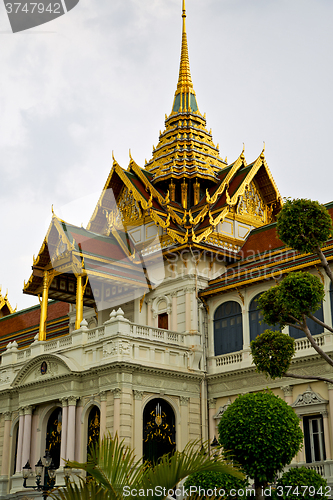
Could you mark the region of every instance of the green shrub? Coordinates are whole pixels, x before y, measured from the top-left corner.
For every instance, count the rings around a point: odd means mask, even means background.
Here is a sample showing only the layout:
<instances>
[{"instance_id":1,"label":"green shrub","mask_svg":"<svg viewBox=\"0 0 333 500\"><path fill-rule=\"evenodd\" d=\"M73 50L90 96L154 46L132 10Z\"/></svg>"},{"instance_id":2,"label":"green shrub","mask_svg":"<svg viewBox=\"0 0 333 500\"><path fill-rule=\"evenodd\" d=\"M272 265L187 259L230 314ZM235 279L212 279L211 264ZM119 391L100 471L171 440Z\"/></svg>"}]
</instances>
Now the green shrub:
<instances>
[{"instance_id":1,"label":"green shrub","mask_svg":"<svg viewBox=\"0 0 333 500\"><path fill-rule=\"evenodd\" d=\"M277 483L276 496L282 500L299 500L300 498L303 500L322 500L328 496L324 494L331 493L327 486L327 481L314 470L303 467L297 468L295 467L284 473Z\"/></svg>"},{"instance_id":2,"label":"green shrub","mask_svg":"<svg viewBox=\"0 0 333 500\"><path fill-rule=\"evenodd\" d=\"M228 500L236 500L241 498L243 496L234 495L230 495L230 490L234 490L238 491L240 489L244 490L249 487L247 480L242 480L232 476L228 474L217 472L209 471L211 472L199 472L189 476L184 483L184 487L189 489L191 485L192 486L200 487L205 490L214 490L215 487L217 490L225 490L226 495L222 497L216 497L221 498Z\"/></svg>"}]
</instances>

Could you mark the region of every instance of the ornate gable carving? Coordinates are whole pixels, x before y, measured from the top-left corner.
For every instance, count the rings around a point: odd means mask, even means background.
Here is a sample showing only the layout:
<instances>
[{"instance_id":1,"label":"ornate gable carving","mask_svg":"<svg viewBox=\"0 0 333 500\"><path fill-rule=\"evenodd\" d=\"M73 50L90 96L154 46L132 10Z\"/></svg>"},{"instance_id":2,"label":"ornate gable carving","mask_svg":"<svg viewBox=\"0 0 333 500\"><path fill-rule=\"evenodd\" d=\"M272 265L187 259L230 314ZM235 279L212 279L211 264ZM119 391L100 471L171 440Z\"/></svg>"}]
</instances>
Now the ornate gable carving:
<instances>
[{"instance_id":1,"label":"ornate gable carving","mask_svg":"<svg viewBox=\"0 0 333 500\"><path fill-rule=\"evenodd\" d=\"M301 394L296 398L295 402L290 405L295 409L297 414L302 415L300 414L317 413L322 413L326 411L326 407L328 403L328 400L326 400L312 390L310 384L307 390L302 394Z\"/></svg>"},{"instance_id":2,"label":"ornate gable carving","mask_svg":"<svg viewBox=\"0 0 333 500\"><path fill-rule=\"evenodd\" d=\"M244 194L240 197L236 212L240 215L245 215L258 220L258 221L265 222L265 206L261 196L254 182L251 182L245 189Z\"/></svg>"},{"instance_id":3,"label":"ornate gable carving","mask_svg":"<svg viewBox=\"0 0 333 500\"><path fill-rule=\"evenodd\" d=\"M122 191L117 203L119 212L121 213L121 217L122 221L125 226L133 222L137 222L142 216L142 212L140 208L139 204L135 199L133 195L129 192L128 188L125 187Z\"/></svg>"}]
</instances>

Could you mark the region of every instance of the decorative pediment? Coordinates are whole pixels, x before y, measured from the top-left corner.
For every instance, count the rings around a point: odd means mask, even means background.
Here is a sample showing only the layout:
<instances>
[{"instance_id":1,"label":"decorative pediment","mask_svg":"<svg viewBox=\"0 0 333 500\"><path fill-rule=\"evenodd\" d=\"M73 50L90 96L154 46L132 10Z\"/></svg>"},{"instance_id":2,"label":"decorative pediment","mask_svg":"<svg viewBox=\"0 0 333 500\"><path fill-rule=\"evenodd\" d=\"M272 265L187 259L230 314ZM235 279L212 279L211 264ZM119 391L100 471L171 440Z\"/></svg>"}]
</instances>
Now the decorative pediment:
<instances>
[{"instance_id":1,"label":"decorative pediment","mask_svg":"<svg viewBox=\"0 0 333 500\"><path fill-rule=\"evenodd\" d=\"M300 414L313 413L313 412L320 413L326 411L326 405L328 404L328 400L326 400L312 390L310 384L307 390L303 393L298 396L294 403L290 405L295 409L296 413Z\"/></svg>"},{"instance_id":2,"label":"decorative pediment","mask_svg":"<svg viewBox=\"0 0 333 500\"><path fill-rule=\"evenodd\" d=\"M25 364L16 376L12 384L13 388L24 385L44 382L51 379L53 380L64 375L70 374L72 371L65 361L58 356L48 354L42 355L32 359Z\"/></svg>"},{"instance_id":3,"label":"decorative pediment","mask_svg":"<svg viewBox=\"0 0 333 500\"><path fill-rule=\"evenodd\" d=\"M230 398L229 398L227 403L223 406L219 407L219 408L216 414L213 418L216 419L221 419L221 418L225 412L231 404L231 402Z\"/></svg>"}]
</instances>

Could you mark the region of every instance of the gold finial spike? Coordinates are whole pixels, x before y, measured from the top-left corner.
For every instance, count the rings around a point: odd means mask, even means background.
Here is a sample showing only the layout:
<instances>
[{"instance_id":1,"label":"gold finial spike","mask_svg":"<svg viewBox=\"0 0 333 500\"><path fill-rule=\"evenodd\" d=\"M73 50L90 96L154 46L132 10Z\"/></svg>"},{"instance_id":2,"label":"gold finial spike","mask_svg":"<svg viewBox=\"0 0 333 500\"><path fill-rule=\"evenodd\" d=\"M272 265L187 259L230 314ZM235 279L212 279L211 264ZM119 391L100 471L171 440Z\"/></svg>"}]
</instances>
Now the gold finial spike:
<instances>
[{"instance_id":1,"label":"gold finial spike","mask_svg":"<svg viewBox=\"0 0 333 500\"><path fill-rule=\"evenodd\" d=\"M54 212L53 204L52 204L51 208L52 212L53 217L55 215Z\"/></svg>"},{"instance_id":2,"label":"gold finial spike","mask_svg":"<svg viewBox=\"0 0 333 500\"><path fill-rule=\"evenodd\" d=\"M114 163L116 161L115 158L114 154L114 150L112 150L112 158Z\"/></svg>"},{"instance_id":3,"label":"gold finial spike","mask_svg":"<svg viewBox=\"0 0 333 500\"><path fill-rule=\"evenodd\" d=\"M185 0L183 0L182 15L183 20L182 37L181 57L180 64L179 78L177 88L177 93L183 92L189 92L190 89L193 89L193 85L191 77L189 59L187 38L186 27L186 13Z\"/></svg>"},{"instance_id":4,"label":"gold finial spike","mask_svg":"<svg viewBox=\"0 0 333 500\"><path fill-rule=\"evenodd\" d=\"M131 153L131 149L129 149L129 154L130 160L133 160Z\"/></svg>"},{"instance_id":5,"label":"gold finial spike","mask_svg":"<svg viewBox=\"0 0 333 500\"><path fill-rule=\"evenodd\" d=\"M265 141L263 141L263 152L265 152Z\"/></svg>"},{"instance_id":6,"label":"gold finial spike","mask_svg":"<svg viewBox=\"0 0 333 500\"><path fill-rule=\"evenodd\" d=\"M265 149L265 140L263 143L263 148L261 153L260 156L262 159L265 158L265 153L264 155Z\"/></svg>"}]
</instances>

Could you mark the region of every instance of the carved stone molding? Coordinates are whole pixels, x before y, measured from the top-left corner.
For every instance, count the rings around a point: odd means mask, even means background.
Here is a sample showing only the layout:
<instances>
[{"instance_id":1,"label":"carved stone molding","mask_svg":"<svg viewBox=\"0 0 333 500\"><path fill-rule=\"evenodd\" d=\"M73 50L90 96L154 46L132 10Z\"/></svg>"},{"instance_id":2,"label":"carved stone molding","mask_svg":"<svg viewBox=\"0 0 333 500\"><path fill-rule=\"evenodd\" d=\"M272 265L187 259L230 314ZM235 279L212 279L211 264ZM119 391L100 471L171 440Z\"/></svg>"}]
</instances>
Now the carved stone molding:
<instances>
[{"instance_id":1,"label":"carved stone molding","mask_svg":"<svg viewBox=\"0 0 333 500\"><path fill-rule=\"evenodd\" d=\"M190 399L189 397L181 396L180 397L180 405L183 406L188 406L189 401Z\"/></svg>"},{"instance_id":2,"label":"carved stone molding","mask_svg":"<svg viewBox=\"0 0 333 500\"><path fill-rule=\"evenodd\" d=\"M333 383L328 382L324 382L327 384L328 388L328 390L333 390Z\"/></svg>"},{"instance_id":3,"label":"carved stone molding","mask_svg":"<svg viewBox=\"0 0 333 500\"><path fill-rule=\"evenodd\" d=\"M209 409L215 409L216 407L216 400L217 402L216 398L210 398L209 397L208 402Z\"/></svg>"},{"instance_id":4,"label":"carved stone molding","mask_svg":"<svg viewBox=\"0 0 333 500\"><path fill-rule=\"evenodd\" d=\"M24 408L24 415L32 415L32 410L33 410L32 406L27 406L25 407Z\"/></svg>"},{"instance_id":5,"label":"carved stone molding","mask_svg":"<svg viewBox=\"0 0 333 500\"><path fill-rule=\"evenodd\" d=\"M71 396L69 397L68 398L68 406L76 406L77 399L78 401L80 398L76 396Z\"/></svg>"},{"instance_id":6,"label":"carved stone molding","mask_svg":"<svg viewBox=\"0 0 333 500\"><path fill-rule=\"evenodd\" d=\"M144 392L142 391L137 390L133 390L133 396L134 400L140 400L140 402L143 398L143 396Z\"/></svg>"},{"instance_id":7,"label":"carved stone molding","mask_svg":"<svg viewBox=\"0 0 333 500\"><path fill-rule=\"evenodd\" d=\"M99 394L101 403L102 401L106 401L107 400L107 396L106 391L103 391Z\"/></svg>"},{"instance_id":8,"label":"carved stone molding","mask_svg":"<svg viewBox=\"0 0 333 500\"><path fill-rule=\"evenodd\" d=\"M322 414L327 411L328 400L326 400L312 390L310 384L307 390L302 394L298 396L294 403L290 404L298 415L304 415L309 414L315 412Z\"/></svg>"},{"instance_id":9,"label":"carved stone molding","mask_svg":"<svg viewBox=\"0 0 333 500\"><path fill-rule=\"evenodd\" d=\"M61 402L63 408L64 407L68 406L68 398L62 398L58 400Z\"/></svg>"},{"instance_id":10,"label":"carved stone molding","mask_svg":"<svg viewBox=\"0 0 333 500\"><path fill-rule=\"evenodd\" d=\"M281 389L284 393L285 398L286 397L290 397L291 396L292 398L293 392L293 386L283 386L285 387L281 387Z\"/></svg>"},{"instance_id":11,"label":"carved stone molding","mask_svg":"<svg viewBox=\"0 0 333 500\"><path fill-rule=\"evenodd\" d=\"M12 413L10 412L4 412L5 421L6 420L12 420Z\"/></svg>"},{"instance_id":12,"label":"carved stone molding","mask_svg":"<svg viewBox=\"0 0 333 500\"><path fill-rule=\"evenodd\" d=\"M230 398L229 398L227 403L224 405L220 407L218 411L214 417L214 419L220 419L223 415L227 409L231 404L231 402Z\"/></svg>"},{"instance_id":13,"label":"carved stone molding","mask_svg":"<svg viewBox=\"0 0 333 500\"><path fill-rule=\"evenodd\" d=\"M113 388L111 392L113 393L114 399L119 399L121 396L121 389L119 388Z\"/></svg>"}]
</instances>

